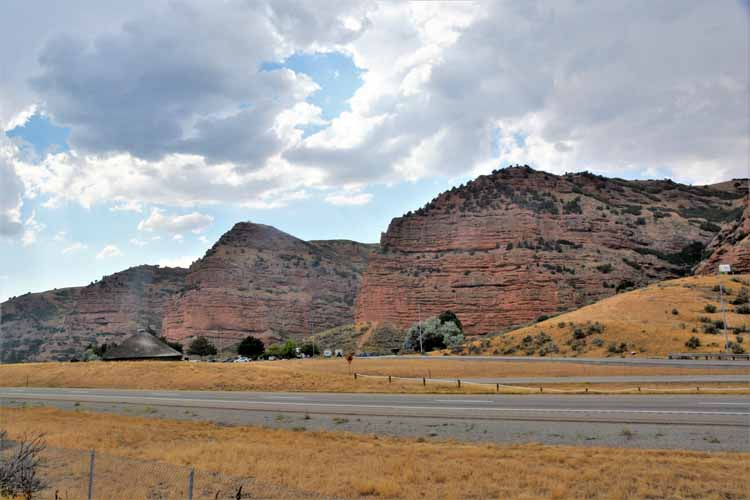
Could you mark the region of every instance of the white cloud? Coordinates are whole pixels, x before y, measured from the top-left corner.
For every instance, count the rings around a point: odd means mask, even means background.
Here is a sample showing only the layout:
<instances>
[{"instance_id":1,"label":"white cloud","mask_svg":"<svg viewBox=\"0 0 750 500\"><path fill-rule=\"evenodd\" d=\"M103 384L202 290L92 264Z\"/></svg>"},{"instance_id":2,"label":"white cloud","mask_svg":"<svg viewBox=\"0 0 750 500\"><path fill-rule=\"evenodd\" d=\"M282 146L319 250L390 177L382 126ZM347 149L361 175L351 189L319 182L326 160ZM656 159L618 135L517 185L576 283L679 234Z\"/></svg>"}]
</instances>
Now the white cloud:
<instances>
[{"instance_id":1,"label":"white cloud","mask_svg":"<svg viewBox=\"0 0 750 500\"><path fill-rule=\"evenodd\" d=\"M179 234L175 234L172 238L173 240L181 243L184 239L183 235Z\"/></svg>"},{"instance_id":2,"label":"white cloud","mask_svg":"<svg viewBox=\"0 0 750 500\"><path fill-rule=\"evenodd\" d=\"M34 210L24 223L23 233L21 239L23 246L29 246L35 243L38 235L46 226L42 223L36 220L36 213Z\"/></svg>"},{"instance_id":3,"label":"white cloud","mask_svg":"<svg viewBox=\"0 0 750 500\"><path fill-rule=\"evenodd\" d=\"M145 241L141 240L137 238L131 238L129 241L132 245L140 247L146 246L148 243Z\"/></svg>"},{"instance_id":4,"label":"white cloud","mask_svg":"<svg viewBox=\"0 0 750 500\"><path fill-rule=\"evenodd\" d=\"M15 152L15 148L4 138L4 134L0 133L0 237L11 238L15 238L23 233L23 226L21 218L22 198L24 190L24 186L16 171L12 158Z\"/></svg>"},{"instance_id":5,"label":"white cloud","mask_svg":"<svg viewBox=\"0 0 750 500\"><path fill-rule=\"evenodd\" d=\"M208 238L206 236L202 235L198 237L198 239L199 241L205 244L208 244L209 242Z\"/></svg>"},{"instance_id":6,"label":"white cloud","mask_svg":"<svg viewBox=\"0 0 750 500\"><path fill-rule=\"evenodd\" d=\"M6 132L12 130L17 127L21 127L25 125L32 116L38 112L38 107L36 104L32 104L18 112L15 116L11 117L7 124L5 125L4 130Z\"/></svg>"},{"instance_id":7,"label":"white cloud","mask_svg":"<svg viewBox=\"0 0 750 500\"><path fill-rule=\"evenodd\" d=\"M340 206L348 206L365 205L371 202L373 196L371 193L361 192L358 190L345 190L341 192L327 195L324 199L329 204Z\"/></svg>"},{"instance_id":8,"label":"white cloud","mask_svg":"<svg viewBox=\"0 0 750 500\"><path fill-rule=\"evenodd\" d=\"M119 248L115 245L109 244L104 247L96 256L97 259L104 259L109 258L118 257L123 255Z\"/></svg>"},{"instance_id":9,"label":"white cloud","mask_svg":"<svg viewBox=\"0 0 750 500\"><path fill-rule=\"evenodd\" d=\"M198 257L184 256L168 259L163 259L158 262L159 267L174 267L189 268L193 261L198 260Z\"/></svg>"},{"instance_id":10,"label":"white cloud","mask_svg":"<svg viewBox=\"0 0 750 500\"><path fill-rule=\"evenodd\" d=\"M66 237L66 231L58 231L53 238L54 241L65 241Z\"/></svg>"},{"instance_id":11,"label":"white cloud","mask_svg":"<svg viewBox=\"0 0 750 500\"><path fill-rule=\"evenodd\" d=\"M82 243L78 242L73 242L72 244L64 248L61 252L62 254L66 254L75 252L87 249L89 247L88 246Z\"/></svg>"},{"instance_id":12,"label":"white cloud","mask_svg":"<svg viewBox=\"0 0 750 500\"><path fill-rule=\"evenodd\" d=\"M141 213L143 208L141 203L135 200L126 200L110 207L109 210L115 212L120 211Z\"/></svg>"},{"instance_id":13,"label":"white cloud","mask_svg":"<svg viewBox=\"0 0 750 500\"><path fill-rule=\"evenodd\" d=\"M184 215L173 215L167 214L162 210L157 208L153 208L148 218L141 221L138 225L138 229L142 231L154 231L171 233L181 237L179 233L189 231L198 234L205 230L214 220L212 216L194 212Z\"/></svg>"}]
</instances>

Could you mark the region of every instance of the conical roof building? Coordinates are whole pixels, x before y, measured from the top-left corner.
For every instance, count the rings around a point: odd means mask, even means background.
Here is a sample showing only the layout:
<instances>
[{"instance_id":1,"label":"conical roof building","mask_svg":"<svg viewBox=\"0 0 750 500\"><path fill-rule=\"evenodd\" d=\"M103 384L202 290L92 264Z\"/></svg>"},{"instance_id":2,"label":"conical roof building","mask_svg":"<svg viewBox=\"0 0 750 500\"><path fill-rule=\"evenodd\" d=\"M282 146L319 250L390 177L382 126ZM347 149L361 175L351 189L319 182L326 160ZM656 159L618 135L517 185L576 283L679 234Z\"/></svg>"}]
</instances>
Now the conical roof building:
<instances>
[{"instance_id":1,"label":"conical roof building","mask_svg":"<svg viewBox=\"0 0 750 500\"><path fill-rule=\"evenodd\" d=\"M139 330L137 333L129 337L117 346L107 350L103 355L103 359L107 361L128 360L182 360L182 353L172 348L150 333L144 330Z\"/></svg>"}]
</instances>

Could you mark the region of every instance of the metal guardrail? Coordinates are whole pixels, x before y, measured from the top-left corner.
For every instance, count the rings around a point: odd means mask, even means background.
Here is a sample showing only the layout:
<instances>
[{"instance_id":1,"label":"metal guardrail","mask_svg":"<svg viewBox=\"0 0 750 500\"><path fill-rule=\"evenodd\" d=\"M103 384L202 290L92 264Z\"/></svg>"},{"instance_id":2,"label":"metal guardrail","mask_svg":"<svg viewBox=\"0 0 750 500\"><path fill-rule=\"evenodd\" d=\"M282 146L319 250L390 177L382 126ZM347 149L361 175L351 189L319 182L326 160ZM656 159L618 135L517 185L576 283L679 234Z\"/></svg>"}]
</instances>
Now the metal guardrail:
<instances>
[{"instance_id":1,"label":"metal guardrail","mask_svg":"<svg viewBox=\"0 0 750 500\"><path fill-rule=\"evenodd\" d=\"M668 359L699 360L703 359L708 360L712 359L719 360L743 360L750 361L750 354L715 353L668 353Z\"/></svg>"}]
</instances>

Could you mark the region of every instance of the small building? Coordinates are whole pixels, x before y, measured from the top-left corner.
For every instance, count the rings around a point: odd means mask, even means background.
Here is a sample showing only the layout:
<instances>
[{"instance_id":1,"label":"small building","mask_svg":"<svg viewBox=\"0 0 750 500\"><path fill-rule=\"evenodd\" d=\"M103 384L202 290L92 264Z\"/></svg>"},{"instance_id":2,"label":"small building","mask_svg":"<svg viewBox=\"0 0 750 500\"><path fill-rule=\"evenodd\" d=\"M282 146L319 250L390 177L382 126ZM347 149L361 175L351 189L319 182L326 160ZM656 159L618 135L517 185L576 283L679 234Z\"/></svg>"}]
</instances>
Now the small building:
<instances>
[{"instance_id":1,"label":"small building","mask_svg":"<svg viewBox=\"0 0 750 500\"><path fill-rule=\"evenodd\" d=\"M137 333L124 340L121 344L106 351L103 356L104 361L150 360L180 361L183 357L182 353L172 348L150 333L145 330L139 330Z\"/></svg>"}]
</instances>

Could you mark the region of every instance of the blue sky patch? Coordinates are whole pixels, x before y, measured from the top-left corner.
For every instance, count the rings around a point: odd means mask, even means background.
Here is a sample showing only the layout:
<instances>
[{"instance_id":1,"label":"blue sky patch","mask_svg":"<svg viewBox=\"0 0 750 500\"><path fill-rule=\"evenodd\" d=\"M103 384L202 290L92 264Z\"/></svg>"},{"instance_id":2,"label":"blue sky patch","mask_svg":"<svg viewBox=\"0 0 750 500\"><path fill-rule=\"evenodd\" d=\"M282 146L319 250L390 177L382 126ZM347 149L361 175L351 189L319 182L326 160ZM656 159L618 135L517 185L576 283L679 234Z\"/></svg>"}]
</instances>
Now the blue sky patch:
<instances>
[{"instance_id":1,"label":"blue sky patch","mask_svg":"<svg viewBox=\"0 0 750 500\"><path fill-rule=\"evenodd\" d=\"M361 75L364 71L357 68L351 57L339 52L328 52L324 53L296 53L281 62L272 62L264 63L261 69L267 71L282 68L287 68L297 73L302 73L307 75L322 88L310 96L308 102L321 108L323 118L329 120L338 117L342 112L351 110L348 101L362 84Z\"/></svg>"},{"instance_id":2,"label":"blue sky patch","mask_svg":"<svg viewBox=\"0 0 750 500\"><path fill-rule=\"evenodd\" d=\"M31 146L36 154L42 158L48 153L55 153L64 152L69 150L69 146L67 142L70 132L69 128L57 126L50 119L47 115L36 113L23 125L7 131L6 135L11 138L20 138Z\"/></svg>"}]
</instances>

